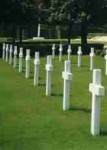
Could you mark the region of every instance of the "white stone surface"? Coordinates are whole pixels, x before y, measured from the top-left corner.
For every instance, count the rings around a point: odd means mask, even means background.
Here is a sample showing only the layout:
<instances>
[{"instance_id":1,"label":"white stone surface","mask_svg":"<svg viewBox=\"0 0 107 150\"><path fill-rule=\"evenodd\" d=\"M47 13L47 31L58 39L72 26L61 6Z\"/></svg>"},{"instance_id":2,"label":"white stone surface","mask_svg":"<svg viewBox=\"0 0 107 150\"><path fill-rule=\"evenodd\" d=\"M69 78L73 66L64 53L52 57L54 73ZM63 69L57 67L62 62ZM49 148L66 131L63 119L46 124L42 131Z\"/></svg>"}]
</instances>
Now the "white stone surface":
<instances>
[{"instance_id":1,"label":"white stone surface","mask_svg":"<svg viewBox=\"0 0 107 150\"><path fill-rule=\"evenodd\" d=\"M62 73L62 78L64 79L63 94L63 110L68 110L70 107L70 83L71 85L70 81L72 80L72 75L70 69L71 64L69 60L67 60L66 62L65 60L64 67L64 71Z\"/></svg>"},{"instance_id":2,"label":"white stone surface","mask_svg":"<svg viewBox=\"0 0 107 150\"><path fill-rule=\"evenodd\" d=\"M39 82L39 71L40 61L39 56L39 52L35 52L34 66L34 86L38 86Z\"/></svg>"},{"instance_id":3,"label":"white stone surface","mask_svg":"<svg viewBox=\"0 0 107 150\"><path fill-rule=\"evenodd\" d=\"M23 68L23 49L24 48L20 47L19 58L19 72L22 72Z\"/></svg>"},{"instance_id":4,"label":"white stone surface","mask_svg":"<svg viewBox=\"0 0 107 150\"><path fill-rule=\"evenodd\" d=\"M107 75L107 51L106 49L106 53L104 57L105 59L105 75Z\"/></svg>"},{"instance_id":5,"label":"white stone surface","mask_svg":"<svg viewBox=\"0 0 107 150\"><path fill-rule=\"evenodd\" d=\"M94 55L95 57L94 49L95 48L91 47L90 60L90 70L93 70L94 68Z\"/></svg>"},{"instance_id":6,"label":"white stone surface","mask_svg":"<svg viewBox=\"0 0 107 150\"><path fill-rule=\"evenodd\" d=\"M59 49L59 61L63 60L62 59L62 57L63 47L61 43L60 42Z\"/></svg>"},{"instance_id":7,"label":"white stone surface","mask_svg":"<svg viewBox=\"0 0 107 150\"><path fill-rule=\"evenodd\" d=\"M30 77L30 49L27 49L26 52L26 68L25 77L28 78Z\"/></svg>"},{"instance_id":8,"label":"white stone surface","mask_svg":"<svg viewBox=\"0 0 107 150\"><path fill-rule=\"evenodd\" d=\"M9 63L11 66L12 62L12 57L13 49L13 45L11 43L9 53Z\"/></svg>"},{"instance_id":9,"label":"white stone surface","mask_svg":"<svg viewBox=\"0 0 107 150\"><path fill-rule=\"evenodd\" d=\"M40 23L39 22L38 27L37 37L40 37L41 27Z\"/></svg>"},{"instance_id":10,"label":"white stone surface","mask_svg":"<svg viewBox=\"0 0 107 150\"><path fill-rule=\"evenodd\" d=\"M13 68L16 68L17 64L17 52L18 54L17 50L17 46L14 46L14 55L13 64Z\"/></svg>"},{"instance_id":11,"label":"white stone surface","mask_svg":"<svg viewBox=\"0 0 107 150\"><path fill-rule=\"evenodd\" d=\"M9 48L9 44L6 44L6 57L5 61L8 62L8 61L9 57L8 59L9 55L8 57Z\"/></svg>"},{"instance_id":12,"label":"white stone surface","mask_svg":"<svg viewBox=\"0 0 107 150\"><path fill-rule=\"evenodd\" d=\"M54 60L55 57L55 42L52 46L52 56Z\"/></svg>"},{"instance_id":13,"label":"white stone surface","mask_svg":"<svg viewBox=\"0 0 107 150\"><path fill-rule=\"evenodd\" d=\"M82 53L81 46L79 46L78 49L77 53L78 55L78 67L81 67L82 65Z\"/></svg>"},{"instance_id":14,"label":"white stone surface","mask_svg":"<svg viewBox=\"0 0 107 150\"><path fill-rule=\"evenodd\" d=\"M3 43L2 50L2 59L4 60L5 59L5 55L6 45L7 44Z\"/></svg>"},{"instance_id":15,"label":"white stone surface","mask_svg":"<svg viewBox=\"0 0 107 150\"><path fill-rule=\"evenodd\" d=\"M53 56L49 55L47 57L47 63L45 67L46 71L46 96L51 95L51 89L52 75L53 66L52 63L52 57Z\"/></svg>"},{"instance_id":16,"label":"white stone surface","mask_svg":"<svg viewBox=\"0 0 107 150\"><path fill-rule=\"evenodd\" d=\"M94 137L95 136L100 134L100 96L103 96L105 92L105 88L101 85L101 74L102 76L101 71L101 69L93 69L93 82L89 84L89 90L92 94L92 103L91 118L91 133Z\"/></svg>"},{"instance_id":17,"label":"white stone surface","mask_svg":"<svg viewBox=\"0 0 107 150\"><path fill-rule=\"evenodd\" d=\"M68 56L68 60L70 60L71 52L72 52L71 45L68 45L68 50L67 48Z\"/></svg>"}]
</instances>

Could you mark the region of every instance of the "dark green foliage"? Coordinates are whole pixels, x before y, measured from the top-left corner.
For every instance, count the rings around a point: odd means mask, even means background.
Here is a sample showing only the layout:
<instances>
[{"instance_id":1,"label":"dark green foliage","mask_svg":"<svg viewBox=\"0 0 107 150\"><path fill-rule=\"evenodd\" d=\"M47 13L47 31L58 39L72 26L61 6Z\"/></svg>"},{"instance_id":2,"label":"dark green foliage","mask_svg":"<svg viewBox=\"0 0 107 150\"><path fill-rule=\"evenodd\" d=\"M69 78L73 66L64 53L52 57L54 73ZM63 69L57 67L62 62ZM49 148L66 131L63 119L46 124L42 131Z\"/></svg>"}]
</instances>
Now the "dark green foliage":
<instances>
[{"instance_id":1,"label":"dark green foliage","mask_svg":"<svg viewBox=\"0 0 107 150\"><path fill-rule=\"evenodd\" d=\"M87 41L88 27L90 23L93 24L104 24L102 23L106 22L105 16L107 9L106 4L107 2L104 0L70 0L52 0L50 11L50 15L49 20L51 23L62 25L62 24L65 25L65 24L69 26L68 31L68 37L70 40L70 32L72 32L72 26L76 23L80 23L81 27L81 33L80 31L81 37L81 41L83 46L87 44Z\"/></svg>"},{"instance_id":2,"label":"dark green foliage","mask_svg":"<svg viewBox=\"0 0 107 150\"><path fill-rule=\"evenodd\" d=\"M75 21L77 20L78 16L78 6L76 0L75 1L73 0L67 1L69 0L64 0L60 1L56 0L55 1L53 0L50 8L50 14L49 21L53 23L53 22L57 24L62 24L63 22L63 26L65 24L67 25L68 24L70 20Z\"/></svg>"}]
</instances>

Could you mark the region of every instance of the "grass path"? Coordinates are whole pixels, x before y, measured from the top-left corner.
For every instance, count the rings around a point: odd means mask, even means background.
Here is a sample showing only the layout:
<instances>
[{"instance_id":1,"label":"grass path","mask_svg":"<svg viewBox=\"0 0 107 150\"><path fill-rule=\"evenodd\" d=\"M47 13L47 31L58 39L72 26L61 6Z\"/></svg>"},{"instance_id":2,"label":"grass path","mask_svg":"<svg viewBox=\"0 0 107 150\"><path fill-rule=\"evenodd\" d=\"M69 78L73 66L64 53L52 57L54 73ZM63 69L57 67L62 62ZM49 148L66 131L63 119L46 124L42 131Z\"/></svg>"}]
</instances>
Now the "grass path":
<instances>
[{"instance_id":1,"label":"grass path","mask_svg":"<svg viewBox=\"0 0 107 150\"><path fill-rule=\"evenodd\" d=\"M40 77L40 84L37 88L33 86L33 59L31 65L32 66L30 79L25 79L25 72L21 73L22 74L18 73L18 68L14 69L4 61L0 59L0 150L96 150L94 149L101 150L101 149L106 150L107 148L106 142L107 140L107 104L106 95L102 98L101 105L101 136L95 137L90 136L90 123L91 101L91 95L88 90L88 86L91 81L92 72L89 71L89 60L88 56L84 56L83 59L84 64L82 68L77 68L77 56L72 56L72 66L73 80L71 84L71 94L70 98L71 102L71 110L63 112L62 107L62 101L63 81L61 77L61 73L63 69L63 64L67 56L63 56L63 61L59 64L57 56L53 62L54 66L53 75L52 96L46 97L45 94L45 65L46 59L45 57L41 58ZM103 85L107 88L107 78L104 74L104 61L102 57L97 57L95 61L96 62L95 66L102 69L103 77Z\"/></svg>"}]
</instances>

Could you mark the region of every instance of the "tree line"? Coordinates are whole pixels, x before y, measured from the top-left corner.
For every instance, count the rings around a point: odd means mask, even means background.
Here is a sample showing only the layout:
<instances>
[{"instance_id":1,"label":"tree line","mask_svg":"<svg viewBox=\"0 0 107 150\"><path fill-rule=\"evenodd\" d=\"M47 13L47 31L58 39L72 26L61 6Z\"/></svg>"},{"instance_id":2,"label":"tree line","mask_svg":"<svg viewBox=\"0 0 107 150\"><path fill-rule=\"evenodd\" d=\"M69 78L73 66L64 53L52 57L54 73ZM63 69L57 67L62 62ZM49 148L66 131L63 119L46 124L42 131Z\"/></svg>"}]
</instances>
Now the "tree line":
<instances>
[{"instance_id":1,"label":"tree line","mask_svg":"<svg viewBox=\"0 0 107 150\"><path fill-rule=\"evenodd\" d=\"M0 24L1 28L4 24L8 24L11 25L12 34L14 38L12 39L15 39L16 26L19 29L20 41L22 41L22 29L27 26L28 28L32 24L33 24L37 25L39 21L42 24L52 25L56 27L57 27L58 31L60 31L60 27L62 26L66 26L67 27L68 35L68 43L69 45L72 34L72 29L75 24L80 24L81 29L80 30L81 41L82 45L88 44L87 43L88 26L91 24L97 25L105 24L106 22L107 4L107 0L3 0L0 6Z\"/></svg>"}]
</instances>

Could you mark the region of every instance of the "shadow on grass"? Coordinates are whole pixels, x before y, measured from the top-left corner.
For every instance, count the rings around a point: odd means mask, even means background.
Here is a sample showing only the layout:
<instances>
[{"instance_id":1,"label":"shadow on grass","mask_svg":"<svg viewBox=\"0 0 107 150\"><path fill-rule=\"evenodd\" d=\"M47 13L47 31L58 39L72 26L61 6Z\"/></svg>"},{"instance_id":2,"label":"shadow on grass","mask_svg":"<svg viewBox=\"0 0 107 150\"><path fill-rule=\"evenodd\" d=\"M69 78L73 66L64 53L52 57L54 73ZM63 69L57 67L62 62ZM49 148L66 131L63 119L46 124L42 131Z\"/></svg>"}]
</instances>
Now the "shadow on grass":
<instances>
[{"instance_id":1,"label":"shadow on grass","mask_svg":"<svg viewBox=\"0 0 107 150\"><path fill-rule=\"evenodd\" d=\"M62 93L58 94L52 93L51 96L57 96L62 97L64 95Z\"/></svg>"},{"instance_id":2,"label":"shadow on grass","mask_svg":"<svg viewBox=\"0 0 107 150\"><path fill-rule=\"evenodd\" d=\"M46 86L46 84L44 83L40 83L39 86Z\"/></svg>"},{"instance_id":3,"label":"shadow on grass","mask_svg":"<svg viewBox=\"0 0 107 150\"><path fill-rule=\"evenodd\" d=\"M25 73L25 70L23 70L22 73Z\"/></svg>"},{"instance_id":4,"label":"shadow on grass","mask_svg":"<svg viewBox=\"0 0 107 150\"><path fill-rule=\"evenodd\" d=\"M101 130L100 133L101 136L107 136L107 130Z\"/></svg>"},{"instance_id":5,"label":"shadow on grass","mask_svg":"<svg viewBox=\"0 0 107 150\"><path fill-rule=\"evenodd\" d=\"M46 83L40 83L39 86L46 86ZM55 84L52 84L52 86L55 86Z\"/></svg>"},{"instance_id":6,"label":"shadow on grass","mask_svg":"<svg viewBox=\"0 0 107 150\"><path fill-rule=\"evenodd\" d=\"M34 77L32 76L28 77L31 79L34 79Z\"/></svg>"},{"instance_id":7,"label":"shadow on grass","mask_svg":"<svg viewBox=\"0 0 107 150\"><path fill-rule=\"evenodd\" d=\"M87 113L91 113L91 109L84 108L72 107L71 106L70 111L81 111Z\"/></svg>"},{"instance_id":8,"label":"shadow on grass","mask_svg":"<svg viewBox=\"0 0 107 150\"><path fill-rule=\"evenodd\" d=\"M40 78L39 76L39 80L42 80L41 76Z\"/></svg>"}]
</instances>

